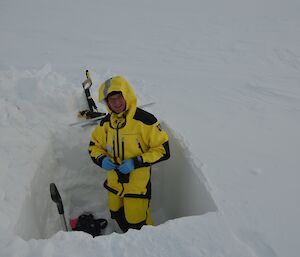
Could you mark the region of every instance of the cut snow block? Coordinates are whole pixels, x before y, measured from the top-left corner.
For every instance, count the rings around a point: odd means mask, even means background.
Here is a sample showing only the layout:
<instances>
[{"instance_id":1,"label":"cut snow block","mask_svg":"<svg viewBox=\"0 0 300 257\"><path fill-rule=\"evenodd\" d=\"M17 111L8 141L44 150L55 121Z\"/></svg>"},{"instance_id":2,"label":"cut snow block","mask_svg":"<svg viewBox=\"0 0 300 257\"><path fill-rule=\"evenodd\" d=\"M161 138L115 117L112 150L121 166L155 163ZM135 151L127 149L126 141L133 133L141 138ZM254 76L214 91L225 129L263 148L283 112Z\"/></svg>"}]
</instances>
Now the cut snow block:
<instances>
[{"instance_id":1,"label":"cut snow block","mask_svg":"<svg viewBox=\"0 0 300 257\"><path fill-rule=\"evenodd\" d=\"M98 218L110 219L107 203L107 190L102 186L107 174L92 162L88 154L87 148L90 135L90 130L75 129L71 130L66 130L56 135L50 140L48 149L37 170L30 187L31 191L24 199L21 209L22 216L16 221L14 233L26 240L43 238L48 238L58 231L62 230L56 206L51 200L49 190L49 183L54 182L57 186L64 203L66 220L69 220L87 211L91 212ZM172 130L168 128L166 124L162 123L162 127L168 132L170 139L170 148L171 156L169 160L153 165L152 170L152 191L151 210L155 225L161 224L168 220L191 215L200 215L210 212L217 211L216 205L208 189L206 180L199 166L195 164L193 155L185 144L183 139Z\"/></svg>"},{"instance_id":2,"label":"cut snow block","mask_svg":"<svg viewBox=\"0 0 300 257\"><path fill-rule=\"evenodd\" d=\"M199 215L206 214L204 213L217 211L217 207L208 189L206 180L201 170L201 167L197 166L193 158L194 154L190 152L183 139L172 130L168 128L166 124L162 122L162 127L166 130L169 135L169 143L171 156L169 160L153 166L152 169L152 200L151 205L155 224L160 224L168 220L186 216Z\"/></svg>"}]
</instances>

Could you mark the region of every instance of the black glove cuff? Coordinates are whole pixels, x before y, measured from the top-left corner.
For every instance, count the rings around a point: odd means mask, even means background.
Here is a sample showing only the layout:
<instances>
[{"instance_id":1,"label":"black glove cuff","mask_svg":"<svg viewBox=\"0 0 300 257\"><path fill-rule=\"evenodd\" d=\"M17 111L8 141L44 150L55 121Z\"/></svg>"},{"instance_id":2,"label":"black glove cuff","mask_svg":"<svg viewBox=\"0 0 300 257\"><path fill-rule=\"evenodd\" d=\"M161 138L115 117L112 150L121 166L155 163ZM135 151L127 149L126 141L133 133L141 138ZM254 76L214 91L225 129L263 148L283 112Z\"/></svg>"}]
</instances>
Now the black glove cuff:
<instances>
[{"instance_id":1,"label":"black glove cuff","mask_svg":"<svg viewBox=\"0 0 300 257\"><path fill-rule=\"evenodd\" d=\"M136 156L138 157L133 158L134 163L134 167L135 169L140 168L145 166L143 160L144 159L140 156Z\"/></svg>"},{"instance_id":2,"label":"black glove cuff","mask_svg":"<svg viewBox=\"0 0 300 257\"><path fill-rule=\"evenodd\" d=\"M102 169L102 164L103 160L106 156L107 155L101 155L97 157L97 163Z\"/></svg>"}]
</instances>

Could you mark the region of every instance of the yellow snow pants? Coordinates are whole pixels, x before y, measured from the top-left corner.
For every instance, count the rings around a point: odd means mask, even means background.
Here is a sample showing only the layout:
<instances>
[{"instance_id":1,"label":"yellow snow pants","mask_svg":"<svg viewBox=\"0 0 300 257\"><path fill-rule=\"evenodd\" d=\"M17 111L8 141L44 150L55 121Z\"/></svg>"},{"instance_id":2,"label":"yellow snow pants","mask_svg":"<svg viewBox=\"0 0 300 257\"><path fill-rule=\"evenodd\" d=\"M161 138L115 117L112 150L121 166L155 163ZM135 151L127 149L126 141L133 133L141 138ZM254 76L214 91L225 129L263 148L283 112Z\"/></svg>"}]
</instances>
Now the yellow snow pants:
<instances>
[{"instance_id":1,"label":"yellow snow pants","mask_svg":"<svg viewBox=\"0 0 300 257\"><path fill-rule=\"evenodd\" d=\"M111 217L117 221L121 229L125 232L130 228L136 229L140 229L144 225L153 225L153 223L150 212L149 208L150 200L145 198L121 197L108 191L108 203L111 214Z\"/></svg>"}]
</instances>

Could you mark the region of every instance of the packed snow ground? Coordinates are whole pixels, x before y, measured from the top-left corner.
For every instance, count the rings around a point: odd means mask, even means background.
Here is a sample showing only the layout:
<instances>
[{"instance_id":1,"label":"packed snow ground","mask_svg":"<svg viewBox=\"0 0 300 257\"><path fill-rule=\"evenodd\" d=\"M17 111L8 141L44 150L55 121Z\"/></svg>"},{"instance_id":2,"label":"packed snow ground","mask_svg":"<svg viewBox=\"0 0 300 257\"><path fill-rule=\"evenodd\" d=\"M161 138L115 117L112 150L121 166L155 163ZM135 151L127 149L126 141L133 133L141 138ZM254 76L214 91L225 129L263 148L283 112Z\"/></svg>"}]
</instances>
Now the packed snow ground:
<instances>
[{"instance_id":1,"label":"packed snow ground","mask_svg":"<svg viewBox=\"0 0 300 257\"><path fill-rule=\"evenodd\" d=\"M299 252L300 208L298 204L299 187L300 111L300 3L292 0L234 1L185 1L171 0L155 1L133 0L127 3L123 1L45 1L29 0L25 2L12 0L0 2L0 90L1 175L0 184L0 256L144 256L263 256L269 257L282 256L297 257ZM91 71L93 82L93 95L96 100L98 84L113 75L122 74L132 83L141 105L155 100L155 105L147 108L159 118L170 135L172 159L153 168L154 194L152 208L157 226L144 228L140 231L131 230L125 234L111 233L113 229L111 222L103 236L94 239L86 234L61 232L57 211L49 196L49 183L54 181L61 190L68 218L79 215L83 210L90 210L99 216L108 218L106 206L106 193L102 186L105 174L90 162L87 152L91 128L75 128L68 125L76 120L76 112L85 106L81 85L87 67Z\"/></svg>"}]
</instances>

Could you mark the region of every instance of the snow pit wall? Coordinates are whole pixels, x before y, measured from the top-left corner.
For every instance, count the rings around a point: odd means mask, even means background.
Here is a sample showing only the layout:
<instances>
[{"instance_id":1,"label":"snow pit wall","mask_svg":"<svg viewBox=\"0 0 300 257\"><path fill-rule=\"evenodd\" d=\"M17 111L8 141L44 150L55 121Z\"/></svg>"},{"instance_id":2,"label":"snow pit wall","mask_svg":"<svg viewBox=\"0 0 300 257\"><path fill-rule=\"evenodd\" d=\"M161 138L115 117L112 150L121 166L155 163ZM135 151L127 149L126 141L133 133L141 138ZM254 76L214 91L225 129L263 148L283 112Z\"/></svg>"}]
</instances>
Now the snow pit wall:
<instances>
[{"instance_id":1,"label":"snow pit wall","mask_svg":"<svg viewBox=\"0 0 300 257\"><path fill-rule=\"evenodd\" d=\"M21 210L22 214L16 224L14 232L26 240L33 238L38 239L48 238L54 234L62 228L56 206L51 200L49 190L49 184L53 181L57 186L64 203L65 214L67 221L72 218L77 217L84 212L91 211L96 217L109 219L110 215L107 209L107 192L102 185L105 179L105 174L100 168L93 164L88 155L87 148L91 131L90 129L72 128L59 135L53 136L45 157L32 182L31 189L31 194L27 196ZM207 188L205 178L202 173L193 160L193 156L180 137L162 122L162 127L169 133L171 157L168 161L152 166L152 192L151 211L156 226L168 220L191 215L200 215L210 212L217 211L217 207ZM112 233L113 229L108 226L106 234Z\"/></svg>"},{"instance_id":2,"label":"snow pit wall","mask_svg":"<svg viewBox=\"0 0 300 257\"><path fill-rule=\"evenodd\" d=\"M152 206L155 223L160 224L168 220L186 216L199 215L206 214L204 213L217 211L217 207L208 189L206 180L200 168L195 164L192 154L184 143L183 139L172 130L164 123L162 123L162 127L168 132L171 156L169 160L156 165L152 169L152 181L153 193ZM161 217L160 215L155 216L156 212L161 213Z\"/></svg>"}]
</instances>

